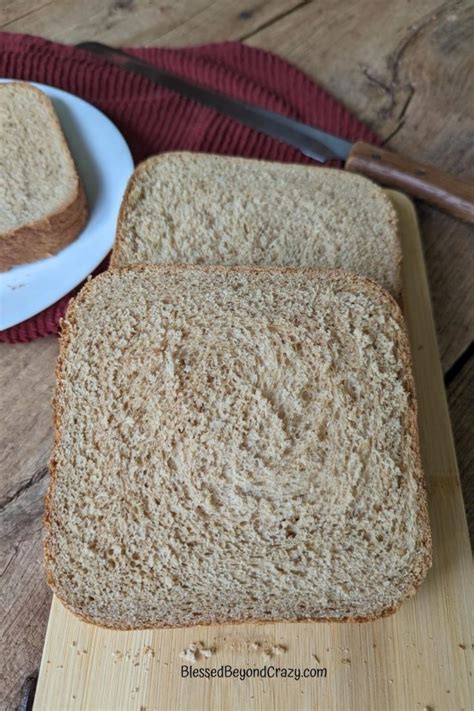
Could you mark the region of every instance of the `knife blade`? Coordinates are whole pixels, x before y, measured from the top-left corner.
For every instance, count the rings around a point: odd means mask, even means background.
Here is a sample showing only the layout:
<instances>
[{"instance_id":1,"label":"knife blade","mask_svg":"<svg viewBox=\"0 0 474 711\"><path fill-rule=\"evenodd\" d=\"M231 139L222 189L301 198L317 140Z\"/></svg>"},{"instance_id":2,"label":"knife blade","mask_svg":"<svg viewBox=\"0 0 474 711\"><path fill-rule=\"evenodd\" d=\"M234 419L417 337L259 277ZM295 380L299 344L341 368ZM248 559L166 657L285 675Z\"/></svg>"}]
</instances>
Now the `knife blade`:
<instances>
[{"instance_id":1,"label":"knife blade","mask_svg":"<svg viewBox=\"0 0 474 711\"><path fill-rule=\"evenodd\" d=\"M298 149L305 155L320 162L325 162L331 159L346 159L352 147L352 143L331 135L298 121L272 111L236 100L212 90L192 83L176 75L141 60L129 54L97 42L82 42L77 47L94 53L124 69L130 70L166 88L174 91L184 97L202 104L242 123L253 129L266 134Z\"/></svg>"},{"instance_id":2,"label":"knife blade","mask_svg":"<svg viewBox=\"0 0 474 711\"><path fill-rule=\"evenodd\" d=\"M223 94L191 82L127 53L98 42L81 42L76 47L98 56L120 68L134 72L157 84L240 122L251 128L294 147L310 158L322 163L335 159L345 161L345 169L363 174L388 186L400 189L464 220L474 223L474 182L453 176L431 167L387 150L361 142L353 143L324 131L273 111L239 101Z\"/></svg>"}]
</instances>

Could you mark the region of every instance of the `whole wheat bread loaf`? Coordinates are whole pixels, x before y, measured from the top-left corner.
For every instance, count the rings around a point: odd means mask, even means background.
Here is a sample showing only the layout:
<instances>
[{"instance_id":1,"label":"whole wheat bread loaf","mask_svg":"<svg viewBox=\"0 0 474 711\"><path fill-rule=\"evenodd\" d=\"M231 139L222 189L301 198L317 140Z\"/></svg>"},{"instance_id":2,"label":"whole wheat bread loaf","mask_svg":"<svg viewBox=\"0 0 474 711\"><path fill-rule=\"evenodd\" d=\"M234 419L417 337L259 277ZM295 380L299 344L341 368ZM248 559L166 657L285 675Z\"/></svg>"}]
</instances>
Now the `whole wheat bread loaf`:
<instances>
[{"instance_id":1,"label":"whole wheat bread loaf","mask_svg":"<svg viewBox=\"0 0 474 711\"><path fill-rule=\"evenodd\" d=\"M394 208L381 188L363 177L340 170L193 153L170 153L148 159L137 168L129 182L119 215L116 244L112 256L112 265L118 267L136 263L175 263L287 266L341 268L372 277L395 296L400 294L400 268L401 254Z\"/></svg>"},{"instance_id":2,"label":"whole wheat bread loaf","mask_svg":"<svg viewBox=\"0 0 474 711\"><path fill-rule=\"evenodd\" d=\"M0 270L4 271L15 265L34 261L52 255L71 242L78 236L87 219L87 208L86 199L72 158L52 103L44 93L30 84L13 82L0 84Z\"/></svg>"},{"instance_id":3,"label":"whole wheat bread loaf","mask_svg":"<svg viewBox=\"0 0 474 711\"><path fill-rule=\"evenodd\" d=\"M46 560L49 583L61 600L76 614L88 621L119 629L250 620L366 620L392 612L418 588L430 564L431 543L417 433L416 408L407 338L399 306L375 283L348 273L308 269L143 266L104 273L87 284L70 308L63 326L55 396L56 435L46 513Z\"/></svg>"}]
</instances>

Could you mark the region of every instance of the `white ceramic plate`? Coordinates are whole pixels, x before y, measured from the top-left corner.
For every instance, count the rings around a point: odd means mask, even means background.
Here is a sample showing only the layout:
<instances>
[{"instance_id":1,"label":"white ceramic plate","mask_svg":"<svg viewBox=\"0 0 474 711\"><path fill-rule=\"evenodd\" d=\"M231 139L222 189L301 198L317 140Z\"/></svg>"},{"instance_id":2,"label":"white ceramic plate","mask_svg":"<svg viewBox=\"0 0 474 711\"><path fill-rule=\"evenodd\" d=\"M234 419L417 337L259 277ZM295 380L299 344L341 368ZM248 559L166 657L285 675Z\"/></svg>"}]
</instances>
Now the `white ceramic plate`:
<instances>
[{"instance_id":1,"label":"white ceramic plate","mask_svg":"<svg viewBox=\"0 0 474 711\"><path fill-rule=\"evenodd\" d=\"M34 84L49 96L53 103L87 195L89 214L88 222L77 239L54 256L25 265L19 265L0 275L0 330L11 327L38 313L61 298L88 276L110 251L114 241L117 216L127 182L133 170L133 160L125 140L111 121L97 109L80 98L61 90L41 84Z\"/></svg>"}]
</instances>

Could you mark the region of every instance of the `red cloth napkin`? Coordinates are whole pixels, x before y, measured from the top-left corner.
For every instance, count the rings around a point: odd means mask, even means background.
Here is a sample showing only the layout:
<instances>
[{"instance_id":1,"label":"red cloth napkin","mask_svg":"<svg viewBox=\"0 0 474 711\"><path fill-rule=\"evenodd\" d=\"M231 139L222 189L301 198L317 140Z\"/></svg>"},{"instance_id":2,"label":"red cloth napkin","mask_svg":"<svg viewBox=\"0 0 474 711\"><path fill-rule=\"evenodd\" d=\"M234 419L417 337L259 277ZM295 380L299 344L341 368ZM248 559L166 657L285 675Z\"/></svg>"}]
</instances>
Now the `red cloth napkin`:
<instances>
[{"instance_id":1,"label":"red cloth napkin","mask_svg":"<svg viewBox=\"0 0 474 711\"><path fill-rule=\"evenodd\" d=\"M232 120L182 98L170 91L157 87L145 79L111 66L81 50L27 35L0 33L0 77L36 81L55 86L84 98L105 113L121 131L128 143L136 163L155 153L173 150L187 150L253 157L290 162L308 163L312 162L294 149L256 132ZM181 49L146 48L126 50L146 60L195 82L208 86L236 98L280 112L350 140L361 140L377 143L377 137L329 94L297 68L271 53L236 42L226 42ZM62 317L72 294L68 294L46 310L16 326L0 332L0 342L25 342L57 332Z\"/></svg>"}]
</instances>

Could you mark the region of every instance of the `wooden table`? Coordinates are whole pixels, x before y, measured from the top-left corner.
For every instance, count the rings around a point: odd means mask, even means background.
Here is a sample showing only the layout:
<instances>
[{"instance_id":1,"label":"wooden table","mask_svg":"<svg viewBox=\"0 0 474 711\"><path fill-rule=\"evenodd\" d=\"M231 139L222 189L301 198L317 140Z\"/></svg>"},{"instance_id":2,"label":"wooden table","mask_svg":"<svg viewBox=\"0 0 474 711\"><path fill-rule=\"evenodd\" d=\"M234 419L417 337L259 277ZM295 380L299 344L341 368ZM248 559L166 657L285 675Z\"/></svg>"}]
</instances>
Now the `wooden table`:
<instances>
[{"instance_id":1,"label":"wooden table","mask_svg":"<svg viewBox=\"0 0 474 711\"><path fill-rule=\"evenodd\" d=\"M180 46L227 39L240 40L281 54L314 77L386 139L386 145L435 164L458 175L473 178L474 150L474 56L472 50L474 7L471 1L395 0L390 4L369 0L334 0L258 2L186 0L156 5L146 0L60 1L0 0L0 30L30 33L65 42L95 39L123 46L143 45ZM0 567L1 571L0 650L3 678L0 683L0 709L16 708L24 679L38 669L51 599L42 570L41 521L51 440L50 406L57 349L56 338L47 338L28 345L1 346L0 390L1 394L0 441L3 462L0 483ZM439 343L467 509L472 523L474 485L467 480L474 463L471 428L474 420L474 289L469 286L474 274L474 229L421 204L419 210Z\"/></svg>"}]
</instances>

